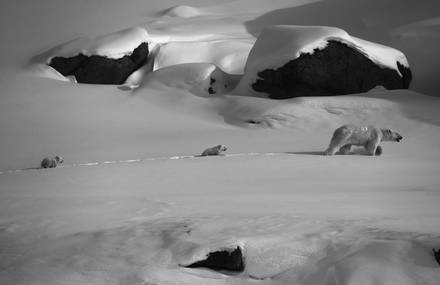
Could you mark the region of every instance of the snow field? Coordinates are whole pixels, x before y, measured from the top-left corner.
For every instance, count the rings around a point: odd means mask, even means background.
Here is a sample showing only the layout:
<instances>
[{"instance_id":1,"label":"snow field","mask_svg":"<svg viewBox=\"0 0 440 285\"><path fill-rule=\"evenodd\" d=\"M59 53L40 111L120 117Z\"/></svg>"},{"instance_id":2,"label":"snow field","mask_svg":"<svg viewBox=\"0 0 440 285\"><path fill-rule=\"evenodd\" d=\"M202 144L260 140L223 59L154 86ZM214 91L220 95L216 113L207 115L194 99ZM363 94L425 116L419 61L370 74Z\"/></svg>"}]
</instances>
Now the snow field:
<instances>
[{"instance_id":1,"label":"snow field","mask_svg":"<svg viewBox=\"0 0 440 285\"><path fill-rule=\"evenodd\" d=\"M369 93L335 97L298 98L276 101L232 94L243 72L247 56L263 26L278 24L336 26L345 29L320 28L321 38L312 33L306 52L326 43L322 39L331 32L343 38L350 34L396 47L406 53L415 75L415 90L436 94L438 57L437 2L429 0L416 3L408 0L374 1L255 0L189 1L185 7L173 0L131 1L130 5L114 0L89 2L43 0L35 4L17 0L16 7L5 7L4 24L0 26L4 49L0 56L0 129L3 135L0 144L0 244L0 284L36 285L105 284L214 284L437 285L440 277L431 249L440 247L439 200L440 123L438 99L409 90L373 90ZM160 61L160 68L153 71L155 62L151 60L121 87L78 84L72 84L44 64L50 55L72 55L81 51L122 57L144 39L151 43L151 51ZM356 150L349 156L322 157L334 129L346 123L394 128L405 137L401 143L383 143L383 156L371 158ZM240 274L182 267L205 257L213 250L237 247L244 251L246 270ZM46 170L7 172L39 165L42 157L60 153L66 160L65 167ZM380 59L385 49L394 60L404 61L397 51L362 41L371 58L392 66ZM228 145L227 156L195 158L204 148L220 143ZM29 59L36 64L31 75L21 68ZM53 46L78 37L82 39L50 50ZM284 31L287 35L302 28ZM349 36L359 47L359 39Z\"/></svg>"}]
</instances>

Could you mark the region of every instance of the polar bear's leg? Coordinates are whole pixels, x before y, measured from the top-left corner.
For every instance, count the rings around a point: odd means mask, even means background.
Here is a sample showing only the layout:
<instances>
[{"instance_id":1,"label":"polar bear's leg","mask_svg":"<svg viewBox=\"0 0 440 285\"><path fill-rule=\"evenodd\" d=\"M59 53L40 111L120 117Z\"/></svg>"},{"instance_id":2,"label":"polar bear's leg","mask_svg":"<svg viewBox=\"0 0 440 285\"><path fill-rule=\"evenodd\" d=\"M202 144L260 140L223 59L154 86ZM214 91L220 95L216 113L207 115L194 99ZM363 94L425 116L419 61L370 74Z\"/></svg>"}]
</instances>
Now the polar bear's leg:
<instances>
[{"instance_id":1,"label":"polar bear's leg","mask_svg":"<svg viewBox=\"0 0 440 285\"><path fill-rule=\"evenodd\" d=\"M340 145L336 144L330 143L329 147L325 150L324 154L328 156L333 155L337 152L338 149L339 151Z\"/></svg>"},{"instance_id":2,"label":"polar bear's leg","mask_svg":"<svg viewBox=\"0 0 440 285\"><path fill-rule=\"evenodd\" d=\"M368 142L365 147L366 150L368 155L374 156L376 153L377 148L379 144L379 140L373 140L369 142Z\"/></svg>"},{"instance_id":3,"label":"polar bear's leg","mask_svg":"<svg viewBox=\"0 0 440 285\"><path fill-rule=\"evenodd\" d=\"M342 147L347 144L349 138L351 134L348 132L344 132L344 130L340 131L339 129L337 130L336 130L332 138L329 146L325 152L323 153L326 155L333 155Z\"/></svg>"},{"instance_id":4,"label":"polar bear's leg","mask_svg":"<svg viewBox=\"0 0 440 285\"><path fill-rule=\"evenodd\" d=\"M351 149L352 144L351 146L351 144L347 144L343 146L339 149L340 153L345 155L349 153Z\"/></svg>"},{"instance_id":5,"label":"polar bear's leg","mask_svg":"<svg viewBox=\"0 0 440 285\"><path fill-rule=\"evenodd\" d=\"M343 140L338 142L339 141L332 141L327 149L324 154L327 155L333 155L341 148L346 144L346 140L344 138Z\"/></svg>"},{"instance_id":6,"label":"polar bear's leg","mask_svg":"<svg viewBox=\"0 0 440 285\"><path fill-rule=\"evenodd\" d=\"M380 156L383 152L383 150L381 146L379 144L376 149L375 154L376 156Z\"/></svg>"}]
</instances>

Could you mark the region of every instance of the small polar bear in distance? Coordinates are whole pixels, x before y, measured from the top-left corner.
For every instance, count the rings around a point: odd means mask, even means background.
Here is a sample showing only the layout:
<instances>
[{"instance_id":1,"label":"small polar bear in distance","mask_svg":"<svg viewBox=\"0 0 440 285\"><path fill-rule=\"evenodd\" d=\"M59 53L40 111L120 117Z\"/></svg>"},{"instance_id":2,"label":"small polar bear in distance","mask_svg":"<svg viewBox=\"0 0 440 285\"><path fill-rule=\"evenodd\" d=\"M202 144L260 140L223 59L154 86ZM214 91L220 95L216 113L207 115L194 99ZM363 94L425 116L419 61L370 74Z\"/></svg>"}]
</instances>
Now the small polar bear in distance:
<instances>
[{"instance_id":1,"label":"small polar bear in distance","mask_svg":"<svg viewBox=\"0 0 440 285\"><path fill-rule=\"evenodd\" d=\"M224 145L221 144L219 145L205 149L200 156L214 156L219 155L227 150L227 147Z\"/></svg>"},{"instance_id":2,"label":"small polar bear in distance","mask_svg":"<svg viewBox=\"0 0 440 285\"><path fill-rule=\"evenodd\" d=\"M366 150L368 155L381 155L383 151L379 143L383 141L389 141L400 142L403 138L400 134L389 129L382 129L372 126L364 127L360 127L353 125L344 125L335 130L328 148L324 153L326 155L333 155L339 150L341 154L347 154L350 152L351 146L363 146Z\"/></svg>"},{"instance_id":3,"label":"small polar bear in distance","mask_svg":"<svg viewBox=\"0 0 440 285\"><path fill-rule=\"evenodd\" d=\"M54 157L47 157L42 160L41 164L41 168L54 168L58 166L60 164L64 162L64 159L60 156L56 156Z\"/></svg>"}]
</instances>

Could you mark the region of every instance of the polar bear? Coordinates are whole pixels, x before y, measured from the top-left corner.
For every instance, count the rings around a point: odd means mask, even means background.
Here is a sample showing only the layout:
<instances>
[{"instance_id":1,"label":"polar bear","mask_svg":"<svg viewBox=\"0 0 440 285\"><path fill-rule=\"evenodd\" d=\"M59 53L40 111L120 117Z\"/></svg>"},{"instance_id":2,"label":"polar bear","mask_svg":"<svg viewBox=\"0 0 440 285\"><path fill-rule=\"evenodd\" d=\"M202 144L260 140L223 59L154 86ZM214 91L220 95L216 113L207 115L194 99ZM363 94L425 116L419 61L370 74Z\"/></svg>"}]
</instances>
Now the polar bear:
<instances>
[{"instance_id":1,"label":"polar bear","mask_svg":"<svg viewBox=\"0 0 440 285\"><path fill-rule=\"evenodd\" d=\"M64 162L64 159L60 156L56 156L54 157L47 157L42 160L41 164L41 168L54 168L58 166L60 164Z\"/></svg>"},{"instance_id":2,"label":"polar bear","mask_svg":"<svg viewBox=\"0 0 440 285\"><path fill-rule=\"evenodd\" d=\"M339 150L341 154L349 154L352 145L359 146L363 146L366 150L368 155L382 155L382 147L378 145L382 141L391 141L400 142L403 138L400 134L389 129L381 129L373 126L361 127L353 125L344 125L335 130L328 148L324 153L326 155L333 155Z\"/></svg>"},{"instance_id":3,"label":"polar bear","mask_svg":"<svg viewBox=\"0 0 440 285\"><path fill-rule=\"evenodd\" d=\"M203 153L199 156L212 156L219 155L223 152L227 150L227 147L225 145L221 145L221 144L210 148L208 148L202 152Z\"/></svg>"}]
</instances>

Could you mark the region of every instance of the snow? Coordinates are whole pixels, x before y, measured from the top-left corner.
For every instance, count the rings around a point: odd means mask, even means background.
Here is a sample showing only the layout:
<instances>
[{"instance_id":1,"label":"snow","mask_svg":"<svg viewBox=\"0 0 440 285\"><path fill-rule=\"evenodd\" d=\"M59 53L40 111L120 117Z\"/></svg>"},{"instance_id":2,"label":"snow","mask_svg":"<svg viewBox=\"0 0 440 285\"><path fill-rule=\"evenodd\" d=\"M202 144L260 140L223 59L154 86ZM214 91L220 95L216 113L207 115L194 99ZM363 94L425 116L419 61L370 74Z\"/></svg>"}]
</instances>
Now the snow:
<instances>
[{"instance_id":1,"label":"snow","mask_svg":"<svg viewBox=\"0 0 440 285\"><path fill-rule=\"evenodd\" d=\"M149 37L147 31L140 27L135 27L133 28L128 28L123 30L108 34L101 35L94 38L80 38L70 42L62 46L49 56L46 62L49 63L53 57L72 57L81 54L88 56L97 55L109 58L116 59L121 58L132 53L134 49L144 42L149 42Z\"/></svg>"},{"instance_id":2,"label":"snow","mask_svg":"<svg viewBox=\"0 0 440 285\"><path fill-rule=\"evenodd\" d=\"M181 5L170 8L166 11L165 11L164 15L171 17L189 18L192 17L198 16L203 13L198 9L194 7L185 5Z\"/></svg>"},{"instance_id":3,"label":"snow","mask_svg":"<svg viewBox=\"0 0 440 285\"><path fill-rule=\"evenodd\" d=\"M186 63L212 63L216 65L226 72L232 74L243 74L247 58L247 57L255 40L245 39L236 39L232 40L229 39L225 40L204 41L190 42L172 42L161 45L160 49L156 58L155 59L154 70L169 66Z\"/></svg>"},{"instance_id":4,"label":"snow","mask_svg":"<svg viewBox=\"0 0 440 285\"><path fill-rule=\"evenodd\" d=\"M2 52L0 56L0 131L0 284L193 284L300 284L437 285L440 274L431 249L440 247L439 171L440 151L440 104L436 82L438 32L432 2L429 9L417 9L412 1L318 1L264 0L186 1L192 9L174 8L182 1L162 0L121 2L116 0L78 1L44 0L34 4L20 1L13 4L2 3ZM320 26L337 26L359 37L397 47L407 54L416 78L416 90L386 90L378 88L363 94L278 100L235 95L231 90L239 81L246 51L255 39L246 25L252 20L275 13L279 9L290 15L289 20L276 16L282 22L309 20ZM96 35L112 35L101 50L124 52L145 36L155 49L169 64L153 71L154 62L150 61L123 86L101 86L60 81L57 72L43 64L53 47L84 35L95 45ZM322 155L335 128L348 123L392 128L404 136L402 143L382 143L384 151L381 157L368 157L356 149L352 155L327 157ZM183 267L215 250L233 248L240 245L245 259L245 271L238 274ZM36 169L44 156L63 155L65 164L55 169ZM220 143L228 146L225 156L196 158L205 148ZM375 38L379 27L397 39L393 45ZM136 26L126 44L118 46L125 33L112 33ZM205 94L213 76L216 94ZM331 13L347 11L346 4L353 12L334 18ZM237 56L234 60L223 60L230 50ZM330 13L328 17L318 17L314 10L322 6L318 13ZM355 25L357 20L367 22L366 26ZM419 92L427 85L428 95ZM76 42L77 51L85 47ZM184 61L179 62L179 47ZM232 85L222 90L223 82ZM189 11L200 13L190 17Z\"/></svg>"},{"instance_id":5,"label":"snow","mask_svg":"<svg viewBox=\"0 0 440 285\"><path fill-rule=\"evenodd\" d=\"M245 70L245 74L236 91L243 95L253 95L258 96L259 93L253 90L251 86L258 77L258 73L267 69L276 69L299 57L302 53L313 54L315 49L324 49L327 45L328 41L333 40L339 41L349 45L362 53L378 65L392 69L401 75L397 65L398 62L403 65L409 67L408 61L403 53L393 48L371 42L350 36L347 32L339 28L322 26L307 26L280 25L268 27L264 29L259 36L249 55Z\"/></svg>"},{"instance_id":6,"label":"snow","mask_svg":"<svg viewBox=\"0 0 440 285\"><path fill-rule=\"evenodd\" d=\"M222 94L232 90L237 85L238 81L237 77L226 73L213 64L207 63L188 63L184 64L178 64L159 69L147 75L143 80L142 87L148 88L162 86L170 87L188 91L196 95L204 97L212 96L215 94ZM138 91L142 92L143 90Z\"/></svg>"}]
</instances>

